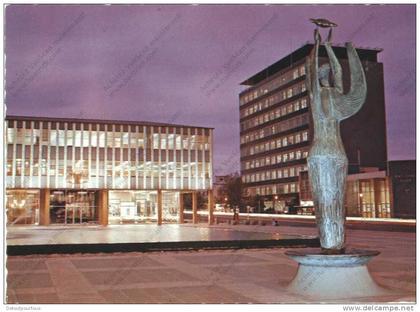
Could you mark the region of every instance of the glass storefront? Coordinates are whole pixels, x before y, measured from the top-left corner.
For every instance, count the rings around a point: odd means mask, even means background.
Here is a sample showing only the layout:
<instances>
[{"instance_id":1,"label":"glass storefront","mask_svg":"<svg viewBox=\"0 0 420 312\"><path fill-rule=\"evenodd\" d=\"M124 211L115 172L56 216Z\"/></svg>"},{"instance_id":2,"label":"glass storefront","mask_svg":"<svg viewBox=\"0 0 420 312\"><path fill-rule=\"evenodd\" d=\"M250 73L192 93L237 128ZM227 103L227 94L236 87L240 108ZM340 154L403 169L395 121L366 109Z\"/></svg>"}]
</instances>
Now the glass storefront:
<instances>
[{"instance_id":1,"label":"glass storefront","mask_svg":"<svg viewBox=\"0 0 420 312\"><path fill-rule=\"evenodd\" d=\"M171 192L167 191L169 192L162 192L162 218L163 222L170 223L177 223L179 220L179 196L180 196L179 192Z\"/></svg>"},{"instance_id":2,"label":"glass storefront","mask_svg":"<svg viewBox=\"0 0 420 312\"><path fill-rule=\"evenodd\" d=\"M370 218L391 218L391 207L388 181L384 178L375 178L377 179L372 179L349 181L347 183L345 202L346 206L347 216Z\"/></svg>"},{"instance_id":3,"label":"glass storefront","mask_svg":"<svg viewBox=\"0 0 420 312\"><path fill-rule=\"evenodd\" d=\"M98 191L71 190L52 190L50 196L50 222L53 224L73 224L96 223L98 219L97 201Z\"/></svg>"},{"instance_id":4,"label":"glass storefront","mask_svg":"<svg viewBox=\"0 0 420 312\"><path fill-rule=\"evenodd\" d=\"M7 201L6 199L7 221L7 225L22 224L39 224L39 204L40 196L38 190L7 190L6 193Z\"/></svg>"},{"instance_id":5,"label":"glass storefront","mask_svg":"<svg viewBox=\"0 0 420 312\"><path fill-rule=\"evenodd\" d=\"M109 215L108 219L110 224L138 223L141 222L157 222L157 191L109 191Z\"/></svg>"},{"instance_id":6,"label":"glass storefront","mask_svg":"<svg viewBox=\"0 0 420 312\"><path fill-rule=\"evenodd\" d=\"M156 223L158 218L157 203L157 191L109 191L109 217L108 215L109 224L143 223ZM179 192L162 192L162 218L163 222L177 222L179 218Z\"/></svg>"}]
</instances>

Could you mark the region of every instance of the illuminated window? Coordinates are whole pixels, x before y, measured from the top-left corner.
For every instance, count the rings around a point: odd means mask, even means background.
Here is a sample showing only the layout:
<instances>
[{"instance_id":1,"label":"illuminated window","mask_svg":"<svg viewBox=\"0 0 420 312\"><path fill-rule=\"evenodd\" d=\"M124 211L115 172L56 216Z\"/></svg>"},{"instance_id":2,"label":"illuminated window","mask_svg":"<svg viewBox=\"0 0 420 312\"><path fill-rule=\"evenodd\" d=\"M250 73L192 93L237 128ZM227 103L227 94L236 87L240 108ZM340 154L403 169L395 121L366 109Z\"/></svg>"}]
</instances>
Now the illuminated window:
<instances>
[{"instance_id":1,"label":"illuminated window","mask_svg":"<svg viewBox=\"0 0 420 312\"><path fill-rule=\"evenodd\" d=\"M265 114L264 117L264 122L267 122L269 119L269 114Z\"/></svg>"},{"instance_id":2,"label":"illuminated window","mask_svg":"<svg viewBox=\"0 0 420 312\"><path fill-rule=\"evenodd\" d=\"M275 149L276 147L276 141L274 140L272 141L271 142L271 149Z\"/></svg>"},{"instance_id":3,"label":"illuminated window","mask_svg":"<svg viewBox=\"0 0 420 312\"><path fill-rule=\"evenodd\" d=\"M77 130L75 131L74 144L75 146L80 147L82 145L81 136L82 135L81 131ZM112 137L112 133L109 133L111 137ZM112 140L108 140L111 142L112 142Z\"/></svg>"},{"instance_id":4,"label":"illuminated window","mask_svg":"<svg viewBox=\"0 0 420 312\"><path fill-rule=\"evenodd\" d=\"M160 148L162 149L166 149L167 147L167 140L166 135L162 134L161 133L160 140Z\"/></svg>"},{"instance_id":5,"label":"illuminated window","mask_svg":"<svg viewBox=\"0 0 420 312\"><path fill-rule=\"evenodd\" d=\"M9 144L13 144L15 142L16 134L16 130L14 129L8 128L7 131L7 143Z\"/></svg>"},{"instance_id":6,"label":"illuminated window","mask_svg":"<svg viewBox=\"0 0 420 312\"><path fill-rule=\"evenodd\" d=\"M51 130L50 132L49 141L49 145L54 146L58 145L57 144L57 130Z\"/></svg>"},{"instance_id":7,"label":"illuminated window","mask_svg":"<svg viewBox=\"0 0 420 312\"><path fill-rule=\"evenodd\" d=\"M83 132L82 130L83 138L83 147L88 147L89 145L89 131L85 130Z\"/></svg>"},{"instance_id":8,"label":"illuminated window","mask_svg":"<svg viewBox=\"0 0 420 312\"><path fill-rule=\"evenodd\" d=\"M301 76L305 75L305 65L301 65L300 70L300 74Z\"/></svg>"}]
</instances>

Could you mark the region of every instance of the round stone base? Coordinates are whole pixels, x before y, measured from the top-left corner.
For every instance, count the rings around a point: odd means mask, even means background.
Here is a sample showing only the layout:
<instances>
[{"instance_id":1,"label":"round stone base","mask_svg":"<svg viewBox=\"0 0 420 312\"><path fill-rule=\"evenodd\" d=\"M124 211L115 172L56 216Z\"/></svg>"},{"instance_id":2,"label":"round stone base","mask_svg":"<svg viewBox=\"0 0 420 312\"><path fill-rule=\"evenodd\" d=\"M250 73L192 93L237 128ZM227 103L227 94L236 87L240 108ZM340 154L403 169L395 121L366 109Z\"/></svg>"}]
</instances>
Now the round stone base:
<instances>
[{"instance_id":1,"label":"round stone base","mask_svg":"<svg viewBox=\"0 0 420 312\"><path fill-rule=\"evenodd\" d=\"M390 291L377 285L370 275L366 265L371 258L379 254L379 251L357 250L347 250L342 254L332 254L330 255L322 254L320 249L307 249L303 250L289 250L285 254L299 263L298 272L286 289L293 294L324 300L335 299L345 299L369 297L383 296L390 295Z\"/></svg>"}]
</instances>

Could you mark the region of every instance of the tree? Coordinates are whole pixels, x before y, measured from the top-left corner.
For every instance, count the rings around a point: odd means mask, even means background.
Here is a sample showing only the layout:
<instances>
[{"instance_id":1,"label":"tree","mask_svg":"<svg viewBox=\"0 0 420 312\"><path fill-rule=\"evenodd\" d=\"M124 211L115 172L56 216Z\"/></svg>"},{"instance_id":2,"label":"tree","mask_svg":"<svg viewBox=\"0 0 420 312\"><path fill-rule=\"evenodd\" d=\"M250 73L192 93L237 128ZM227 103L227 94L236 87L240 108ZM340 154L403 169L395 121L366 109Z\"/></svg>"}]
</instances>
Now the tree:
<instances>
[{"instance_id":1,"label":"tree","mask_svg":"<svg viewBox=\"0 0 420 312\"><path fill-rule=\"evenodd\" d=\"M227 202L232 208L236 206L240 209L241 212L244 212L245 208L245 206L243 200L243 189L242 180L239 174L237 173L233 173L227 177L226 186L225 184L224 194L225 192L227 198Z\"/></svg>"},{"instance_id":2,"label":"tree","mask_svg":"<svg viewBox=\"0 0 420 312\"><path fill-rule=\"evenodd\" d=\"M200 209L204 209L206 204L207 204L207 196L206 196L201 192L197 192L197 209L200 210ZM192 194L190 193L184 193L186 194L182 194L184 202L184 209L188 211L191 210L192 210Z\"/></svg>"}]
</instances>

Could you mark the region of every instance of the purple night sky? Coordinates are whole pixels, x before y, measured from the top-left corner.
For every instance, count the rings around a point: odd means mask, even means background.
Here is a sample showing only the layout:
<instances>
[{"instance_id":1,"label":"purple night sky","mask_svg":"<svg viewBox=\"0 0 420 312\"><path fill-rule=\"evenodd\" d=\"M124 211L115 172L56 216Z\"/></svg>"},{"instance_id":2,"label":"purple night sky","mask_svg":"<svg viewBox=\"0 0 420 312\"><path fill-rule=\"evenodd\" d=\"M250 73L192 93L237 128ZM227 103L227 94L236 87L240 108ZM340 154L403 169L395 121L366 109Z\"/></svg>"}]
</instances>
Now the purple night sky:
<instances>
[{"instance_id":1,"label":"purple night sky","mask_svg":"<svg viewBox=\"0 0 420 312\"><path fill-rule=\"evenodd\" d=\"M313 37L313 25L307 19L322 17L330 19L340 26L334 30L333 42L340 44L352 40L356 46L383 48L378 60L384 63L387 119L388 154L390 160L415 158L415 17L415 5L172 5L102 5L11 5L6 8L6 96L7 114L36 116L151 121L215 127L215 174L224 174L239 170L239 113L238 94L243 88L239 83L269 65L298 48Z\"/></svg>"}]
</instances>

